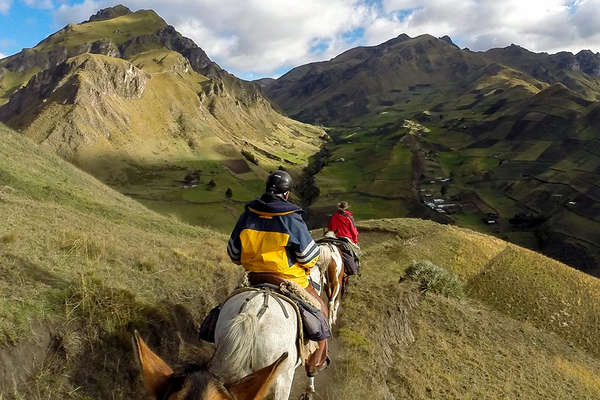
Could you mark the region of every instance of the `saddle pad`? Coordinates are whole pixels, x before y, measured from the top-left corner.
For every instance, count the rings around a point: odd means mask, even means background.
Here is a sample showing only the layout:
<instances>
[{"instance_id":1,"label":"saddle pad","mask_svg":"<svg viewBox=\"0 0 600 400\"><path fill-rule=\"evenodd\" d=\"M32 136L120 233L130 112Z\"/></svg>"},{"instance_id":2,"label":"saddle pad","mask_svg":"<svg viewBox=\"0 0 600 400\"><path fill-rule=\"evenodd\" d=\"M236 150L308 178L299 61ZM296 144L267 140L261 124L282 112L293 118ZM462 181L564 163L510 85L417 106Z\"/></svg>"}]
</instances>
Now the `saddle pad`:
<instances>
[{"instance_id":1,"label":"saddle pad","mask_svg":"<svg viewBox=\"0 0 600 400\"><path fill-rule=\"evenodd\" d=\"M298 353L303 366L305 364L309 357L318 347L318 343L310 340L304 337L302 320L300 311L297 304L291 298L267 288L242 287L231 293L223 303L224 304L233 297L244 292L268 292L268 295L277 297L281 300L286 302L292 306L295 312L298 327L297 332L297 337L296 344Z\"/></svg>"}]
</instances>

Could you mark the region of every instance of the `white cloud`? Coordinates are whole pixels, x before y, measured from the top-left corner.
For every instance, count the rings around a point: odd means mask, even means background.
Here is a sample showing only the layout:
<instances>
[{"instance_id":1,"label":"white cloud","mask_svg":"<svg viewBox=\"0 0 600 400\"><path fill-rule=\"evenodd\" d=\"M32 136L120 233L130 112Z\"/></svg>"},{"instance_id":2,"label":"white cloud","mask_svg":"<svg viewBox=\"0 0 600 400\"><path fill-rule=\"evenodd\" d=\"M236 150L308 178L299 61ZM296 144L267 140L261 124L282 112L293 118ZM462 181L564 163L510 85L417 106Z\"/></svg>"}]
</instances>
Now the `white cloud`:
<instances>
[{"instance_id":1,"label":"white cloud","mask_svg":"<svg viewBox=\"0 0 600 400\"><path fill-rule=\"evenodd\" d=\"M484 50L516 43L531 50L554 52L563 50L578 51L585 48L600 52L600 0L381 0L381 4L368 0L247 0L242 2L234 0L123 0L123 4L134 10L142 8L155 10L179 31L192 39L223 67L241 76L272 75L281 68L329 58L359 44L375 45L403 33L413 36L426 33L436 36L450 35L457 44L476 50ZM57 8L55 18L60 24L81 22L101 8L116 4L108 0L86 0L71 6L64 4ZM360 28L364 31L364 37L357 39L348 33Z\"/></svg>"},{"instance_id":2,"label":"white cloud","mask_svg":"<svg viewBox=\"0 0 600 400\"><path fill-rule=\"evenodd\" d=\"M235 0L170 0L129 0L122 3L132 9L154 9L169 23L173 25L183 34L191 38L221 65L235 72L267 74L282 66L293 66L335 55L349 47L343 37L344 33L364 25L370 16L371 8L359 1L337 0L249 0L242 2ZM73 6L62 5L57 11L56 18L60 25L85 20L98 9L107 5L106 1L88 0ZM325 41L328 45L326 50L316 54L310 50L314 44Z\"/></svg>"},{"instance_id":3,"label":"white cloud","mask_svg":"<svg viewBox=\"0 0 600 400\"><path fill-rule=\"evenodd\" d=\"M578 51L585 48L600 52L600 26L597 22L600 18L600 0L578 0L574 1L558 0L457 0L453 1L439 0L384 0L383 7L387 14L380 16L397 31L405 32L412 36L425 33L429 33L438 36L448 34L462 45L475 50L486 50L493 47L502 47L514 43L534 51L542 51L553 52L565 50ZM409 9L415 10L408 17L401 21L392 21L389 15L396 11ZM383 34L376 30L369 30L367 37L368 43L375 43L384 40Z\"/></svg>"},{"instance_id":4,"label":"white cloud","mask_svg":"<svg viewBox=\"0 0 600 400\"><path fill-rule=\"evenodd\" d=\"M0 59L2 59L6 57L8 56L2 53L0 53Z\"/></svg>"},{"instance_id":5,"label":"white cloud","mask_svg":"<svg viewBox=\"0 0 600 400\"><path fill-rule=\"evenodd\" d=\"M12 0L0 0L0 14L4 14L8 13L12 3Z\"/></svg>"},{"instance_id":6,"label":"white cloud","mask_svg":"<svg viewBox=\"0 0 600 400\"><path fill-rule=\"evenodd\" d=\"M108 1L85 0L84 2L70 6L71 5L63 4L56 9L54 16L56 23L62 26L71 23L79 23L84 21L97 12L99 9L110 6L110 2Z\"/></svg>"},{"instance_id":7,"label":"white cloud","mask_svg":"<svg viewBox=\"0 0 600 400\"><path fill-rule=\"evenodd\" d=\"M26 5L30 7L44 9L50 9L54 7L53 1L51 0L23 0Z\"/></svg>"}]
</instances>

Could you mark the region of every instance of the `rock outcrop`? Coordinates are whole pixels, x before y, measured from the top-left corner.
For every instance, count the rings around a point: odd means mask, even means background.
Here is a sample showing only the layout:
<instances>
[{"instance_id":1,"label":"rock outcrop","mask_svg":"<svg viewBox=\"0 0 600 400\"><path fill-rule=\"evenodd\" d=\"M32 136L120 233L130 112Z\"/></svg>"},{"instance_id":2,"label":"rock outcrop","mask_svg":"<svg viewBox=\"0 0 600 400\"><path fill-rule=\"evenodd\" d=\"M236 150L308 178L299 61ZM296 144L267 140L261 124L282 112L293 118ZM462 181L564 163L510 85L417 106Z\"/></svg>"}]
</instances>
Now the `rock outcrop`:
<instances>
[{"instance_id":1,"label":"rock outcrop","mask_svg":"<svg viewBox=\"0 0 600 400\"><path fill-rule=\"evenodd\" d=\"M115 18L121 16L131 14L132 12L130 9L122 5L118 5L113 7L103 9L97 12L95 15L91 16L87 22L101 21Z\"/></svg>"},{"instance_id":2,"label":"rock outcrop","mask_svg":"<svg viewBox=\"0 0 600 400\"><path fill-rule=\"evenodd\" d=\"M126 61L88 54L82 54L34 76L25 87L13 95L8 103L0 108L0 120L9 122L14 119L19 121L22 113L31 113L43 106L51 97L63 104L75 104L85 96L85 101L91 100L94 102L104 96L115 95L125 99L138 98L142 96L148 79L150 75L135 67L130 63Z\"/></svg>"}]
</instances>

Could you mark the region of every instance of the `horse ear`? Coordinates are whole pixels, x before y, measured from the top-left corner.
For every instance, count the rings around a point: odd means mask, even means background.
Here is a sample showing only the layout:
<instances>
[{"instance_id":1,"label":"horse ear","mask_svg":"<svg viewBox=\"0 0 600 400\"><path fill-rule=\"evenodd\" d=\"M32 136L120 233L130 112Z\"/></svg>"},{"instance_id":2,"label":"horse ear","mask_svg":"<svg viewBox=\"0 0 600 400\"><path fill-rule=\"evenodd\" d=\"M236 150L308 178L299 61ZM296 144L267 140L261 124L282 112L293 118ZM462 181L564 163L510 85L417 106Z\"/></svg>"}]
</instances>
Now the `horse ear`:
<instances>
[{"instance_id":1,"label":"horse ear","mask_svg":"<svg viewBox=\"0 0 600 400\"><path fill-rule=\"evenodd\" d=\"M149 395L156 397L159 393L163 392L167 384L169 377L173 374L173 370L158 356L147 346L136 330L134 333L134 349L140 364L142 375L142 379L145 387Z\"/></svg>"},{"instance_id":2,"label":"horse ear","mask_svg":"<svg viewBox=\"0 0 600 400\"><path fill-rule=\"evenodd\" d=\"M251 374L232 384L227 387L231 394L238 400L261 400L266 396L271 385L281 369L282 364L289 357L287 352L272 364Z\"/></svg>"}]
</instances>

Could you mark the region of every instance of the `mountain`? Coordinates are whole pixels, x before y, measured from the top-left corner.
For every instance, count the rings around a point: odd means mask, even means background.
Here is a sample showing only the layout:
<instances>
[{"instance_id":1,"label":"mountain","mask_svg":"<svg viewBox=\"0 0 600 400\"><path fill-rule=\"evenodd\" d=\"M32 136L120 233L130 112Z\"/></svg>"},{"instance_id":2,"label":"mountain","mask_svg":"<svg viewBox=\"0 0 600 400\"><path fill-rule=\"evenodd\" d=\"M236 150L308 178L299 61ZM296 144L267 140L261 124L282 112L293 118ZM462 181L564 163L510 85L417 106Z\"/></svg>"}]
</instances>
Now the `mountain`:
<instances>
[{"instance_id":1,"label":"mountain","mask_svg":"<svg viewBox=\"0 0 600 400\"><path fill-rule=\"evenodd\" d=\"M311 208L317 225L322 224L341 197L353 203L358 218L413 216L431 218L439 222L457 224L486 232L545 253L592 274L600 275L600 219L595 210L600 208L597 183L600 177L598 106L600 98L599 54L589 52L548 54L530 52L516 45L480 53L458 48L449 39L423 35L413 38L402 35L379 45L351 49L330 60L297 67L265 87L265 91L288 115L301 120L329 126L333 138L313 180L321 192Z\"/></svg>"},{"instance_id":2,"label":"mountain","mask_svg":"<svg viewBox=\"0 0 600 400\"><path fill-rule=\"evenodd\" d=\"M502 49L493 49L486 52L473 52L459 49L447 36L439 39L429 35L423 35L413 38L403 34L377 46L352 48L328 61L312 63L295 68L265 87L266 92L287 114L304 121L311 122L339 123L374 114L393 105L411 109L426 93L430 102L435 100L430 88L435 86L436 92L443 91L443 97L453 96L465 97L479 85L494 78L508 88L519 86L527 93L534 93L550 84L561 83L591 101L600 100L600 55L587 51L582 51L575 55L566 52L550 55L543 53L534 53L515 45Z\"/></svg>"},{"instance_id":3,"label":"mountain","mask_svg":"<svg viewBox=\"0 0 600 400\"><path fill-rule=\"evenodd\" d=\"M568 52L560 52L556 54L534 53L514 44L505 48L492 49L484 53L487 58L527 73L538 80L550 83L563 83L569 88L592 100L600 100L600 53L594 53L589 50L583 50L575 54Z\"/></svg>"},{"instance_id":4,"label":"mountain","mask_svg":"<svg viewBox=\"0 0 600 400\"><path fill-rule=\"evenodd\" d=\"M135 196L157 210L166 210L195 223L226 227L232 223L243 202L255 196L267 171L281 166L298 171L307 158L317 151L325 134L322 129L292 120L276 112L256 84L238 79L214 63L193 41L182 36L153 11L144 10L132 12L121 5L98 12L84 23L68 26L31 48L0 61L0 95L6 103L0 107L0 120L38 143L51 148L63 157L123 192ZM216 209L227 211L228 218L212 221ZM231 199L224 197L229 188Z\"/></svg>"},{"instance_id":5,"label":"mountain","mask_svg":"<svg viewBox=\"0 0 600 400\"><path fill-rule=\"evenodd\" d=\"M262 88L264 89L271 85L272 83L276 82L276 79L272 78L262 78L254 81L253 82L257 84Z\"/></svg>"},{"instance_id":6,"label":"mountain","mask_svg":"<svg viewBox=\"0 0 600 400\"><path fill-rule=\"evenodd\" d=\"M103 184L43 146L0 124L0 259L0 392L5 399L73 398L78 399L143 399L138 367L131 346L131 335L135 329L172 365L178 362L201 362L206 355L196 330L207 312L237 286L242 276L240 267L229 262L226 255L227 236L212 229L191 226L152 211ZM317 384L318 394L325 398L395 398L399 399L496 398L597 398L600 393L600 354L597 346L600 284L599 280L534 252L481 233L418 219L384 219L358 222L363 253L361 278L352 277L344 295L330 353L333 360L328 380ZM414 262L427 265L434 264L419 278L407 272ZM299 386L304 387L304 369L298 368Z\"/></svg>"}]
</instances>

